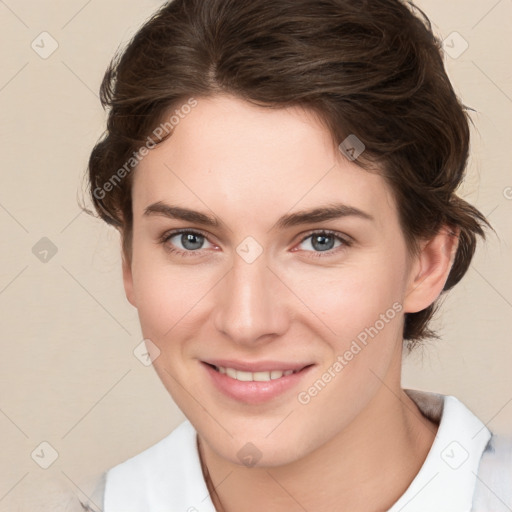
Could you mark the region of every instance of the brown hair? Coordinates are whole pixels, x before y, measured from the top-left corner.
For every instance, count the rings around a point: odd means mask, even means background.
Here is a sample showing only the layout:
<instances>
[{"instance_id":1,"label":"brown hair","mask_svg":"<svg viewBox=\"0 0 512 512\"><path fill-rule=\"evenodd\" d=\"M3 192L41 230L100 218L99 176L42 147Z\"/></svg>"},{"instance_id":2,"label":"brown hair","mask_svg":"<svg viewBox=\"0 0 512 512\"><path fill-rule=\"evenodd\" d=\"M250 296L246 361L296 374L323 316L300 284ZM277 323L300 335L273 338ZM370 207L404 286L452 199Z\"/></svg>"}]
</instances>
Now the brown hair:
<instances>
[{"instance_id":1,"label":"brown hair","mask_svg":"<svg viewBox=\"0 0 512 512\"><path fill-rule=\"evenodd\" d=\"M352 133L365 145L365 151L354 163L370 170L374 163L393 188L405 237L413 250L419 240L431 238L444 224L460 234L455 260L444 289L452 288L467 271L476 247L476 235L484 236L485 217L475 208L454 194L464 176L469 148L469 127L466 109L457 98L444 69L440 42L432 32L430 21L419 9L396 0L260 0L174 0L161 8L137 33L122 53L112 60L101 85L101 102L109 110L107 130L92 152L89 163L89 175L92 200L98 215L121 231L124 251L129 259L132 229L131 184L141 146L153 140L154 129L171 110L195 97L203 97L222 92L271 108L302 106L318 114L338 144ZM427 326L435 310L435 304L417 313L406 314L404 335L410 349L419 339L435 335Z\"/></svg>"}]
</instances>

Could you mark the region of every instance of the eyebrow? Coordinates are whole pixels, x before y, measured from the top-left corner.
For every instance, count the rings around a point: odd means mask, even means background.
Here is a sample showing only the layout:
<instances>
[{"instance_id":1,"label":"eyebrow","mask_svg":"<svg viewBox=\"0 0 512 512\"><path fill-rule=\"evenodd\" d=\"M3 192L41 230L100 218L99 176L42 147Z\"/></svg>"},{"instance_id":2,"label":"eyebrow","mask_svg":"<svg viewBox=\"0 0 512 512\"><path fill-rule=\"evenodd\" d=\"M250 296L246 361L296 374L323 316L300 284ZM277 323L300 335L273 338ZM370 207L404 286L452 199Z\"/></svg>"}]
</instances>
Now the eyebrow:
<instances>
[{"instance_id":1,"label":"eyebrow","mask_svg":"<svg viewBox=\"0 0 512 512\"><path fill-rule=\"evenodd\" d=\"M365 220L374 221L373 216L357 208L347 205L339 203L335 203L324 206L283 215L274 225L272 229L284 229L303 224L311 224L346 217L357 217ZM160 201L149 205L144 211L144 216L158 215L170 218L201 224L208 227L218 227L223 223L216 218L204 213L186 208L167 204Z\"/></svg>"},{"instance_id":2,"label":"eyebrow","mask_svg":"<svg viewBox=\"0 0 512 512\"><path fill-rule=\"evenodd\" d=\"M365 220L373 221L374 219L371 215L357 208L347 205L339 203L336 203L308 210L304 210L284 215L276 222L275 226L279 229L283 229L303 224L309 224L336 219L346 217L358 217Z\"/></svg>"}]
</instances>

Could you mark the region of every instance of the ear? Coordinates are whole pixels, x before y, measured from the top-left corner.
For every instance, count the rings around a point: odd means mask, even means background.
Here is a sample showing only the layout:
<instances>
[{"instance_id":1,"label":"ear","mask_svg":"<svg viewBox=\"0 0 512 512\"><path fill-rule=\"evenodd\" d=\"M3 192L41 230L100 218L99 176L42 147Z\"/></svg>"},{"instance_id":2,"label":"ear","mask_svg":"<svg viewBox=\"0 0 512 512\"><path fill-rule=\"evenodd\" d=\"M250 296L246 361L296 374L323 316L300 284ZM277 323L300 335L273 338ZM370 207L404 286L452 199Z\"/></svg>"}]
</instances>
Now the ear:
<instances>
[{"instance_id":1,"label":"ear","mask_svg":"<svg viewBox=\"0 0 512 512\"><path fill-rule=\"evenodd\" d=\"M122 253L122 267L123 279L125 294L129 302L135 307L137 307L135 297L133 285L133 276L131 262L128 257L123 250Z\"/></svg>"},{"instance_id":2,"label":"ear","mask_svg":"<svg viewBox=\"0 0 512 512\"><path fill-rule=\"evenodd\" d=\"M404 302L404 312L409 313L419 312L432 304L440 295L448 278L455 256L458 244L458 237L460 230L455 230L444 225L437 234L430 240L421 242L419 253L414 256Z\"/></svg>"}]
</instances>

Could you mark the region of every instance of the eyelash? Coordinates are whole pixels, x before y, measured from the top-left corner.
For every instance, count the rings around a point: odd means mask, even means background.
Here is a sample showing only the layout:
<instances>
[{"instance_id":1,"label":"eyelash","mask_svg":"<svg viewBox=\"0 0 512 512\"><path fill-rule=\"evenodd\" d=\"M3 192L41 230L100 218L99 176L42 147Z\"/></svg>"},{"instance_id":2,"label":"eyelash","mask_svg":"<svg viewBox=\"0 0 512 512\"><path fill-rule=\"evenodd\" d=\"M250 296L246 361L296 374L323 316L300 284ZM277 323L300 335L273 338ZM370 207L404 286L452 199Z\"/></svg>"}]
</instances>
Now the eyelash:
<instances>
[{"instance_id":1,"label":"eyelash","mask_svg":"<svg viewBox=\"0 0 512 512\"><path fill-rule=\"evenodd\" d=\"M304 251L312 254L312 257L322 257L331 256L338 253L338 252L351 246L353 242L345 235L343 236L338 232L330 230L317 230L315 231L311 231L300 240L299 244L301 244L309 238L315 235L325 235L332 236L339 240L342 244L336 248L325 251ZM189 234L200 235L209 241L207 234L199 230L185 229L180 229L164 233L160 238L158 242L161 244L166 246L166 250L171 253L186 257L196 255L202 251L201 249L185 251L166 245L171 238L180 234Z\"/></svg>"}]
</instances>

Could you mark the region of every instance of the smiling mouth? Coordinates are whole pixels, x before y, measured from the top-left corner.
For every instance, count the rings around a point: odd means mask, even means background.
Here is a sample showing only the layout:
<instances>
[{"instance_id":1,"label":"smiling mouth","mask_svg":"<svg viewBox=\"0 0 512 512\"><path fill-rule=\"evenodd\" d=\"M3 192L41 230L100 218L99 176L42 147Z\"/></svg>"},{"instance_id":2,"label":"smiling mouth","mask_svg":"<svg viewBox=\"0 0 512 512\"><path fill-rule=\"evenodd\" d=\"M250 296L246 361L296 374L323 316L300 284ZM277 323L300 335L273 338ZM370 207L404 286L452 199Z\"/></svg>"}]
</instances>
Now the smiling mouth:
<instances>
[{"instance_id":1,"label":"smiling mouth","mask_svg":"<svg viewBox=\"0 0 512 512\"><path fill-rule=\"evenodd\" d=\"M275 370L251 372L238 370L232 368L207 364L212 368L219 373L225 375L229 378L243 382L266 382L279 379L293 374L298 373L308 366L297 370Z\"/></svg>"}]
</instances>

